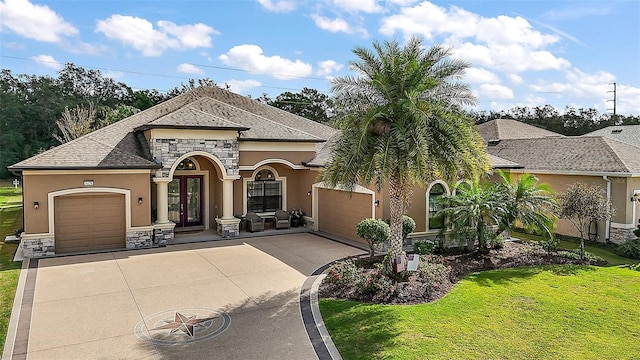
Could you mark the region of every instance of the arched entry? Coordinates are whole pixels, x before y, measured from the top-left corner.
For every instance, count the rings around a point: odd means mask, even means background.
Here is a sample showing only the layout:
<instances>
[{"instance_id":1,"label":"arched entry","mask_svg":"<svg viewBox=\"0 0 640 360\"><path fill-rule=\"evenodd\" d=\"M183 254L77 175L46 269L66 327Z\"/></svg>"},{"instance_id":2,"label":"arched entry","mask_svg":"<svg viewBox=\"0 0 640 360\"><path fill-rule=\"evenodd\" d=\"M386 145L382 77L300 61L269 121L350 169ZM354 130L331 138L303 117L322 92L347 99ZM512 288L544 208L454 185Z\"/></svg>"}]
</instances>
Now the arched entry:
<instances>
[{"instance_id":1,"label":"arched entry","mask_svg":"<svg viewBox=\"0 0 640 360\"><path fill-rule=\"evenodd\" d=\"M189 157L182 160L175 168L173 179L168 185L168 212L169 220L175 223L177 228L200 226L204 226L205 212L205 204L207 197L208 181L205 180L206 173L202 171L199 164L195 158Z\"/></svg>"}]
</instances>

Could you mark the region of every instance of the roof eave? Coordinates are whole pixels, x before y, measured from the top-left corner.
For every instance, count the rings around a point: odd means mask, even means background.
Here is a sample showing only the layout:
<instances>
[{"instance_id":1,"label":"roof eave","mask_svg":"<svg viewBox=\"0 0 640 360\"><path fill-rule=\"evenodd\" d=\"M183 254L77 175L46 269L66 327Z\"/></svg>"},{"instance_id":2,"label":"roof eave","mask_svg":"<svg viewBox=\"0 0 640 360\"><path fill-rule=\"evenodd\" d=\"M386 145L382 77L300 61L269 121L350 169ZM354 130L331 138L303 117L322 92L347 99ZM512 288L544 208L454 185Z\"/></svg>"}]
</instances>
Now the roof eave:
<instances>
[{"instance_id":1,"label":"roof eave","mask_svg":"<svg viewBox=\"0 0 640 360\"><path fill-rule=\"evenodd\" d=\"M325 142L328 140L320 139L279 139L259 138L239 138L238 141L243 142L250 141L271 142L294 142L315 143L320 143Z\"/></svg>"},{"instance_id":2,"label":"roof eave","mask_svg":"<svg viewBox=\"0 0 640 360\"><path fill-rule=\"evenodd\" d=\"M247 127L234 127L212 126L200 126L178 125L160 125L146 124L133 129L136 131L143 131L151 129L168 129L191 130L218 130L235 131L237 132L251 130Z\"/></svg>"}]
</instances>

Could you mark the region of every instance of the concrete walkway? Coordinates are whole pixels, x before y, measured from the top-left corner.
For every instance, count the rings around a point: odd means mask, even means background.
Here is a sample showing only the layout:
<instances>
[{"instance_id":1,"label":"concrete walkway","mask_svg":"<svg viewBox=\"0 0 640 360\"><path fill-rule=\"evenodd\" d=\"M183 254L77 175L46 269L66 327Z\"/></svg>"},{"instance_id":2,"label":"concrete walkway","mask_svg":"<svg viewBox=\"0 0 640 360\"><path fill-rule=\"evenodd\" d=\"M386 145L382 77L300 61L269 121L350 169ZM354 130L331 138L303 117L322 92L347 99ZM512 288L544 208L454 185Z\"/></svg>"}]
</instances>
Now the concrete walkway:
<instances>
[{"instance_id":1,"label":"concrete walkway","mask_svg":"<svg viewBox=\"0 0 640 360\"><path fill-rule=\"evenodd\" d=\"M361 250L307 233L175 245L164 248L51 258L34 261L23 269L16 297L19 307L14 307L4 355L8 359L317 359L316 353L305 330L300 310L300 288L315 270L336 259L364 253Z\"/></svg>"}]
</instances>

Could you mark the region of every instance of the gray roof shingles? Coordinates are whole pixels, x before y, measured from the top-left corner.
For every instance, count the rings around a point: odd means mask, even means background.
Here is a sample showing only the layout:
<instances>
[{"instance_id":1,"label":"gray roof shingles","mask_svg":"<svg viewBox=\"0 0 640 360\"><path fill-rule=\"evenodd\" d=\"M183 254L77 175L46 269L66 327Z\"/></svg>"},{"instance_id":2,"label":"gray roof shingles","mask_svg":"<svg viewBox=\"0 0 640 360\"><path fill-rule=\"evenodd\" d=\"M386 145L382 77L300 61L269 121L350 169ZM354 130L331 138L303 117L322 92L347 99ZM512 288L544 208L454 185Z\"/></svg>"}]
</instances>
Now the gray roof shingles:
<instances>
[{"instance_id":1,"label":"gray roof shingles","mask_svg":"<svg viewBox=\"0 0 640 360\"><path fill-rule=\"evenodd\" d=\"M505 139L487 147L488 153L523 165L525 170L533 171L537 170L565 172L595 172L640 174L640 148L602 137L548 137L533 139Z\"/></svg>"},{"instance_id":2,"label":"gray roof shingles","mask_svg":"<svg viewBox=\"0 0 640 360\"><path fill-rule=\"evenodd\" d=\"M226 128L240 131L239 140L288 141L302 141L325 142L337 131L330 127L267 105L251 99L219 88L201 87L180 95L111 125L22 161L9 167L12 170L43 169L89 169L134 168L153 169L159 167L152 159L145 137L140 135L134 130L149 127L204 128Z\"/></svg>"},{"instance_id":3,"label":"gray roof shingles","mask_svg":"<svg viewBox=\"0 0 640 360\"><path fill-rule=\"evenodd\" d=\"M548 137L562 137L563 135L527 124L516 120L506 119L496 119L477 125L478 129L485 142L492 140L515 139L524 139Z\"/></svg>"},{"instance_id":4,"label":"gray roof shingles","mask_svg":"<svg viewBox=\"0 0 640 360\"><path fill-rule=\"evenodd\" d=\"M611 126L591 132L582 136L602 136L625 143L636 146L640 147L640 125L623 125L621 126Z\"/></svg>"}]
</instances>

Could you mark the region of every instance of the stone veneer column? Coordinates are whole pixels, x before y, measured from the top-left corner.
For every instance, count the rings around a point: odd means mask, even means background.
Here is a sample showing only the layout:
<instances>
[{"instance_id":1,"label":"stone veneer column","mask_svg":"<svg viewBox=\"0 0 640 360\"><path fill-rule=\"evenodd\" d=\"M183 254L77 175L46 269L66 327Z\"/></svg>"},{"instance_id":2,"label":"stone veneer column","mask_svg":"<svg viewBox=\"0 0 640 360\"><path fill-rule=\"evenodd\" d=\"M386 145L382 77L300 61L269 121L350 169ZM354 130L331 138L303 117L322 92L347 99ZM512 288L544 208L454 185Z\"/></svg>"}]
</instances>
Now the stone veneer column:
<instances>
[{"instance_id":1,"label":"stone veneer column","mask_svg":"<svg viewBox=\"0 0 640 360\"><path fill-rule=\"evenodd\" d=\"M153 246L164 246L173 243L174 237L174 231L175 223L168 220L168 184L171 180L168 178L153 178L154 183L156 183L157 187L156 192L157 218L154 224L154 235Z\"/></svg>"}]
</instances>

